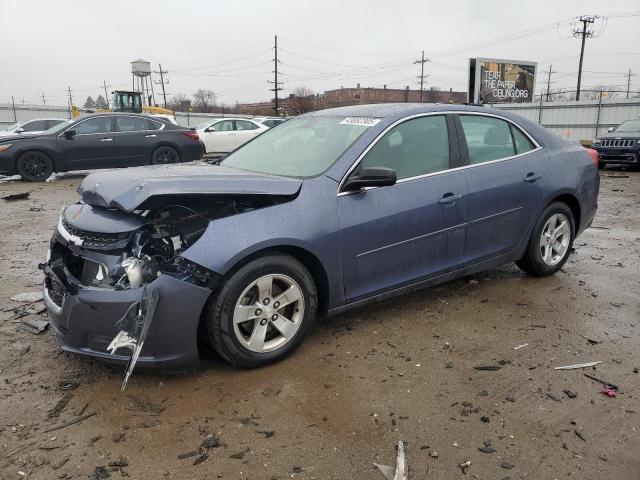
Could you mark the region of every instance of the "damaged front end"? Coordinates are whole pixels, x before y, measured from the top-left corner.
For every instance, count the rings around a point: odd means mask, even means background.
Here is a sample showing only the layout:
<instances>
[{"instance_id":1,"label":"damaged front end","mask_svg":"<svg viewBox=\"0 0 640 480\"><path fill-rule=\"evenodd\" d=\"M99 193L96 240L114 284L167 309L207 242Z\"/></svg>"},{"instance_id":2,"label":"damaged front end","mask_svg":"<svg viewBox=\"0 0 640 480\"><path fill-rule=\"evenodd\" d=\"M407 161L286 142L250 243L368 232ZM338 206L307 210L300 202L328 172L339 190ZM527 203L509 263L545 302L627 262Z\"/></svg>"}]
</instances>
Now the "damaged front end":
<instances>
[{"instance_id":1,"label":"damaged front end","mask_svg":"<svg viewBox=\"0 0 640 480\"><path fill-rule=\"evenodd\" d=\"M279 197L259 196L183 196L176 198L170 196L154 197L131 212L81 203L70 205L62 210L46 263L39 265L45 274L44 296L53 329L59 337L63 350L128 365L122 385L123 390L137 362L150 366L182 366L196 363L199 358L197 338L199 322L205 303L220 281L220 275L183 257L183 253L200 238L212 220L280 202Z\"/></svg>"}]
</instances>

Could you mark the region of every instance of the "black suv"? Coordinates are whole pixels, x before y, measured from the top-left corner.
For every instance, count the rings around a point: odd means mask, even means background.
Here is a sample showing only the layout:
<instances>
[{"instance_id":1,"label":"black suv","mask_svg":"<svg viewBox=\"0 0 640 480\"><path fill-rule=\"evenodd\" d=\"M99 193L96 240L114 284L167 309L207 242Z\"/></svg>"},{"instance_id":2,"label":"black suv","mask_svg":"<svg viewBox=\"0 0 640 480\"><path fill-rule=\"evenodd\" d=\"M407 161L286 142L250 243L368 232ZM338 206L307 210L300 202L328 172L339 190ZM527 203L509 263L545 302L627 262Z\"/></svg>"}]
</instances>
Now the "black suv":
<instances>
[{"instance_id":1,"label":"black suv","mask_svg":"<svg viewBox=\"0 0 640 480\"><path fill-rule=\"evenodd\" d=\"M603 169L606 164L611 163L627 165L631 165L636 167L640 167L640 118L626 121L614 129L609 129L608 133L594 140L592 148L598 152L599 163L599 167Z\"/></svg>"}]
</instances>

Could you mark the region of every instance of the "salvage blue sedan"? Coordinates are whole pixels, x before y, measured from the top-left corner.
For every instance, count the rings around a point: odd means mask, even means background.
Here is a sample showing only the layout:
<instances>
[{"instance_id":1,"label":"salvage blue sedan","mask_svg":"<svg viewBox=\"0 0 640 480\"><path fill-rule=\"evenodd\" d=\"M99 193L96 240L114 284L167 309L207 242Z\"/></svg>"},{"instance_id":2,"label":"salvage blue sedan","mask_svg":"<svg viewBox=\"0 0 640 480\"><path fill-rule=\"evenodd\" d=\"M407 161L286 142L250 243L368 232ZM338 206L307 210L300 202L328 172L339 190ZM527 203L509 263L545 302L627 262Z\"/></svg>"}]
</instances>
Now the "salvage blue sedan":
<instances>
[{"instance_id":1,"label":"salvage blue sedan","mask_svg":"<svg viewBox=\"0 0 640 480\"><path fill-rule=\"evenodd\" d=\"M155 166L92 174L81 183L81 201L63 209L45 264L45 297L53 327L65 351L129 363L128 375L136 364L175 366L199 361L199 345L208 345L237 367L257 367L282 358L299 345L319 314L332 314L514 261L531 276L548 276L560 270L568 258L575 238L590 225L597 208L599 181L596 158L576 142L566 141L536 124L505 111L462 105L385 104L336 108L303 115L270 130L229 155L218 165Z\"/></svg>"}]
</instances>

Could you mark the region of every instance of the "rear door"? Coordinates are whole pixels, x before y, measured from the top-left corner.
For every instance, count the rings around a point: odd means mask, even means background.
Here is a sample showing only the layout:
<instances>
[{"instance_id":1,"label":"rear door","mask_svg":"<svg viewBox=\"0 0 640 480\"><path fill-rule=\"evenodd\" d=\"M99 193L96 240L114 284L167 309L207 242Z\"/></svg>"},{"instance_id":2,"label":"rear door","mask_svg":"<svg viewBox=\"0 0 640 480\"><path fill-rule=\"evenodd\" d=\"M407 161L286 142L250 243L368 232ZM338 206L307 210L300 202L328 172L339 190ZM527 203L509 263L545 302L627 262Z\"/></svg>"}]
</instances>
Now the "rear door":
<instances>
[{"instance_id":1,"label":"rear door","mask_svg":"<svg viewBox=\"0 0 640 480\"><path fill-rule=\"evenodd\" d=\"M250 121L246 120L235 120L236 134L236 146L239 146L254 138L261 133L264 130L254 123Z\"/></svg>"},{"instance_id":2,"label":"rear door","mask_svg":"<svg viewBox=\"0 0 640 480\"><path fill-rule=\"evenodd\" d=\"M201 139L205 146L205 151L208 153L220 153L232 151L236 146L236 133L233 120L220 120L212 125L202 133Z\"/></svg>"},{"instance_id":3,"label":"rear door","mask_svg":"<svg viewBox=\"0 0 640 480\"><path fill-rule=\"evenodd\" d=\"M544 195L543 187L549 180L549 169L547 153L536 145L518 126L505 119L491 115L471 114L460 114L458 118L459 136L461 140L461 149L467 158L468 167L463 169L467 178L468 189L467 218L468 222L465 249L465 263L474 264L512 251L523 241L529 226L534 220Z\"/></svg>"},{"instance_id":4,"label":"rear door","mask_svg":"<svg viewBox=\"0 0 640 480\"><path fill-rule=\"evenodd\" d=\"M115 136L115 157L112 166L116 167L149 164L152 152L158 140L158 130L152 128L152 121L144 117L123 115L115 117L115 125L116 129ZM153 121L153 124L161 123Z\"/></svg>"},{"instance_id":5,"label":"rear door","mask_svg":"<svg viewBox=\"0 0 640 480\"><path fill-rule=\"evenodd\" d=\"M75 130L76 134L67 138L64 133L59 135L58 140L61 144L62 156L68 170L87 169L108 167L113 162L115 154L112 116L98 116L83 120L70 126L67 130Z\"/></svg>"},{"instance_id":6,"label":"rear door","mask_svg":"<svg viewBox=\"0 0 640 480\"><path fill-rule=\"evenodd\" d=\"M396 171L398 182L393 186L367 189L355 192L342 192L338 194L338 213L340 228L340 245L346 298L349 302L426 279L456 268L462 258L464 242L466 207L466 189L464 172L460 169L450 170L457 165L459 158L457 143L454 124L446 115L429 115L403 121L392 128L367 151L361 162L350 175L358 174L364 167L389 167Z\"/></svg>"}]
</instances>

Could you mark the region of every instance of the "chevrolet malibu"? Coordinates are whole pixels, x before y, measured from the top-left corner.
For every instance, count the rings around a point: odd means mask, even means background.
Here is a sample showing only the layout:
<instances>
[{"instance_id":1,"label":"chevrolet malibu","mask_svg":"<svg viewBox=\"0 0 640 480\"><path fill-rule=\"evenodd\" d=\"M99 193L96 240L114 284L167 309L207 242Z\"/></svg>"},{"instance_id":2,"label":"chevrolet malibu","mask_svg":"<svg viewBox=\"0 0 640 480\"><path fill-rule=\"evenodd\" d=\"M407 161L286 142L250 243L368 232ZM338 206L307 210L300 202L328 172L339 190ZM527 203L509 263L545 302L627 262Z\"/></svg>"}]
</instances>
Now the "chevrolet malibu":
<instances>
[{"instance_id":1,"label":"chevrolet malibu","mask_svg":"<svg viewBox=\"0 0 640 480\"><path fill-rule=\"evenodd\" d=\"M45 272L44 295L52 325L65 351L128 364L127 378L134 365L177 366L199 361L199 346L208 345L237 367L258 367L286 356L299 345L319 314L329 315L515 261L522 270L536 277L552 275L565 265L575 238L590 225L597 208L599 182L595 154L517 115L481 107L455 105L385 104L330 109L300 116L266 132L226 157L220 165L176 165L97 173L87 176L79 189L82 200L63 209L52 241L48 260L40 266Z\"/></svg>"}]
</instances>

